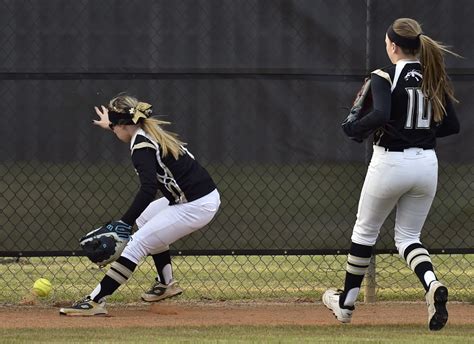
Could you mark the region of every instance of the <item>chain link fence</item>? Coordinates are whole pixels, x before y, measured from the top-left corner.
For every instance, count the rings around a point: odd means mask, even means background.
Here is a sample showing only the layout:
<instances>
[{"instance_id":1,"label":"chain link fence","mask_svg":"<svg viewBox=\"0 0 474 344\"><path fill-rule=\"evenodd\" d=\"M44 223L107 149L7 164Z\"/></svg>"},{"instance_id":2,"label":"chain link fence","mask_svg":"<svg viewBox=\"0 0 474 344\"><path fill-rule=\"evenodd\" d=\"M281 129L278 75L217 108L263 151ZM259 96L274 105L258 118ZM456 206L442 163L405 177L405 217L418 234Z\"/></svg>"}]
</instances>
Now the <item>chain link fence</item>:
<instances>
[{"instance_id":1,"label":"chain link fence","mask_svg":"<svg viewBox=\"0 0 474 344\"><path fill-rule=\"evenodd\" d=\"M3 106L0 153L0 279L0 302L19 301L37 277L47 277L54 282L56 299L76 298L92 289L103 275L79 251L78 238L107 220L120 218L138 188L127 145L120 144L113 135L92 126L93 106L103 104L119 92L126 91L154 105L155 113L174 124L170 127L189 143L189 149L214 177L222 196L222 208L212 224L173 245L175 275L190 299L315 298L328 286L342 286L345 261L370 148L347 140L339 127L348 107L366 72L387 64L383 41L386 28L396 17L409 16L420 20L429 36L452 45L465 59L447 58L447 66L461 103L457 107L462 127L462 134L439 141L440 174L438 192L421 238L432 254L439 277L449 285L451 298L472 301L474 205L474 170L473 137L468 134L474 127L474 121L468 110L473 107L474 75L472 60L473 42L468 8L474 9L470 1L278 1L251 0L151 1L42 1L0 0L0 102ZM415 276L396 254L393 239L393 217L383 227L377 247L376 276L378 299L419 300L423 295ZM133 300L156 277L149 257L114 299Z\"/></svg>"}]
</instances>

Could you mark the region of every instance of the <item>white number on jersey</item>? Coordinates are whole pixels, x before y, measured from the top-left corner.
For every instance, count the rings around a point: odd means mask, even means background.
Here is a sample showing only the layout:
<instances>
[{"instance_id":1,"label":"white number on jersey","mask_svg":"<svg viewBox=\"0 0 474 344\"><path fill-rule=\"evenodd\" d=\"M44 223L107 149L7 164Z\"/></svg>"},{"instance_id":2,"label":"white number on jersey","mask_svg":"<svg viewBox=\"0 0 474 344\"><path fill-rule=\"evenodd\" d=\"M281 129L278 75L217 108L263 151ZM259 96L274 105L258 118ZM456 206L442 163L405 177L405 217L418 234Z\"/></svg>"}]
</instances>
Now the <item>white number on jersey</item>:
<instances>
[{"instance_id":1,"label":"white number on jersey","mask_svg":"<svg viewBox=\"0 0 474 344\"><path fill-rule=\"evenodd\" d=\"M407 113L407 117L405 125L405 129L429 129L431 124L432 110L431 102L423 95L421 88L417 87L407 87L405 89L408 95Z\"/></svg>"}]
</instances>

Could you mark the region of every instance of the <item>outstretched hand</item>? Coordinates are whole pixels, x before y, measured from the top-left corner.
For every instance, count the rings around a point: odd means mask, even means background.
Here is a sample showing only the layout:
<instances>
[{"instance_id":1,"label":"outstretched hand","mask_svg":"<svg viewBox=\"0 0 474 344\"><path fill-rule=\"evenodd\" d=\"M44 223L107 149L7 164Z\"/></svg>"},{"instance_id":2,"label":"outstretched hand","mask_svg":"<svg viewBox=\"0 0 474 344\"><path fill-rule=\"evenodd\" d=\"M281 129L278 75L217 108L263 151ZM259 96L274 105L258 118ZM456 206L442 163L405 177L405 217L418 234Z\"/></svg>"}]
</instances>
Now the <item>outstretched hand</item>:
<instances>
[{"instance_id":1,"label":"outstretched hand","mask_svg":"<svg viewBox=\"0 0 474 344\"><path fill-rule=\"evenodd\" d=\"M108 109L102 105L100 110L97 106L95 107L94 108L96 113L99 117L101 119L97 120L93 120L93 124L107 130L111 130L109 126L110 123L108 113Z\"/></svg>"}]
</instances>

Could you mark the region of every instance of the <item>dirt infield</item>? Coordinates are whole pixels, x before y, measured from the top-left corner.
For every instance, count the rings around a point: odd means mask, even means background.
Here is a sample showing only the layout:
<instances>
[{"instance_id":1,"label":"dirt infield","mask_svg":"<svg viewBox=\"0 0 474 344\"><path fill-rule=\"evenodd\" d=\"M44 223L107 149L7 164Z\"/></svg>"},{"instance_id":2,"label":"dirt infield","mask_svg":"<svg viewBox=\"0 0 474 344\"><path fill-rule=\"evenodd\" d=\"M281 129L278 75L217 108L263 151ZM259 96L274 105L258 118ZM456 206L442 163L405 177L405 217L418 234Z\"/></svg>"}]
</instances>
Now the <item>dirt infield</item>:
<instances>
[{"instance_id":1,"label":"dirt infield","mask_svg":"<svg viewBox=\"0 0 474 344\"><path fill-rule=\"evenodd\" d=\"M93 317L74 317L60 316L57 307L21 306L0 306L0 328L78 328L105 327L119 328L123 327L192 326L237 325L332 325L338 324L331 313L320 303L240 303L230 302L210 303L206 302L190 303L168 301L157 304L142 304L122 306L108 306L109 315ZM354 315L352 325L426 324L427 318L427 311L425 303L380 303L372 305L359 304ZM474 305L462 303L450 303L448 307L449 315L449 324L470 324L474 326Z\"/></svg>"}]
</instances>

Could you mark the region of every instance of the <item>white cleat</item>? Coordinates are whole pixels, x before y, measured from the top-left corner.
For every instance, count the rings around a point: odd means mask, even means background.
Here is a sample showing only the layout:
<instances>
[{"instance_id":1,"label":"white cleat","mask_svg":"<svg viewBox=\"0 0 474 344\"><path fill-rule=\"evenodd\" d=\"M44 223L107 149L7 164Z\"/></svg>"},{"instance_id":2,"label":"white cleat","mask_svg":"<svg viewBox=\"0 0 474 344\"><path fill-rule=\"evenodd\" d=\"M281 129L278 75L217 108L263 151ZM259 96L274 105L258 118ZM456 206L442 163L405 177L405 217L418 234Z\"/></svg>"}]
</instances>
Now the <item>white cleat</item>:
<instances>
[{"instance_id":1,"label":"white cleat","mask_svg":"<svg viewBox=\"0 0 474 344\"><path fill-rule=\"evenodd\" d=\"M433 281L430 285L429 289L425 296L428 307L428 321L429 329L433 331L439 330L443 328L447 322L448 318L448 312L446 306L448 299L448 290L441 282L437 281Z\"/></svg>"},{"instance_id":2,"label":"white cleat","mask_svg":"<svg viewBox=\"0 0 474 344\"><path fill-rule=\"evenodd\" d=\"M339 302L340 296L343 291L334 289L329 289L322 295L322 300L326 307L331 310L337 319L342 323L350 323L351 321L353 311L354 307L341 308Z\"/></svg>"},{"instance_id":3,"label":"white cleat","mask_svg":"<svg viewBox=\"0 0 474 344\"><path fill-rule=\"evenodd\" d=\"M148 302L156 302L182 294L183 290L179 287L176 281L172 280L168 285L163 284L157 281L153 285L150 290L142 294L142 300Z\"/></svg>"},{"instance_id":4,"label":"white cleat","mask_svg":"<svg viewBox=\"0 0 474 344\"><path fill-rule=\"evenodd\" d=\"M105 300L99 303L95 302L88 296L83 299L74 303L71 307L64 307L59 310L60 315L73 316L88 316L107 315L108 313L105 307Z\"/></svg>"}]
</instances>

